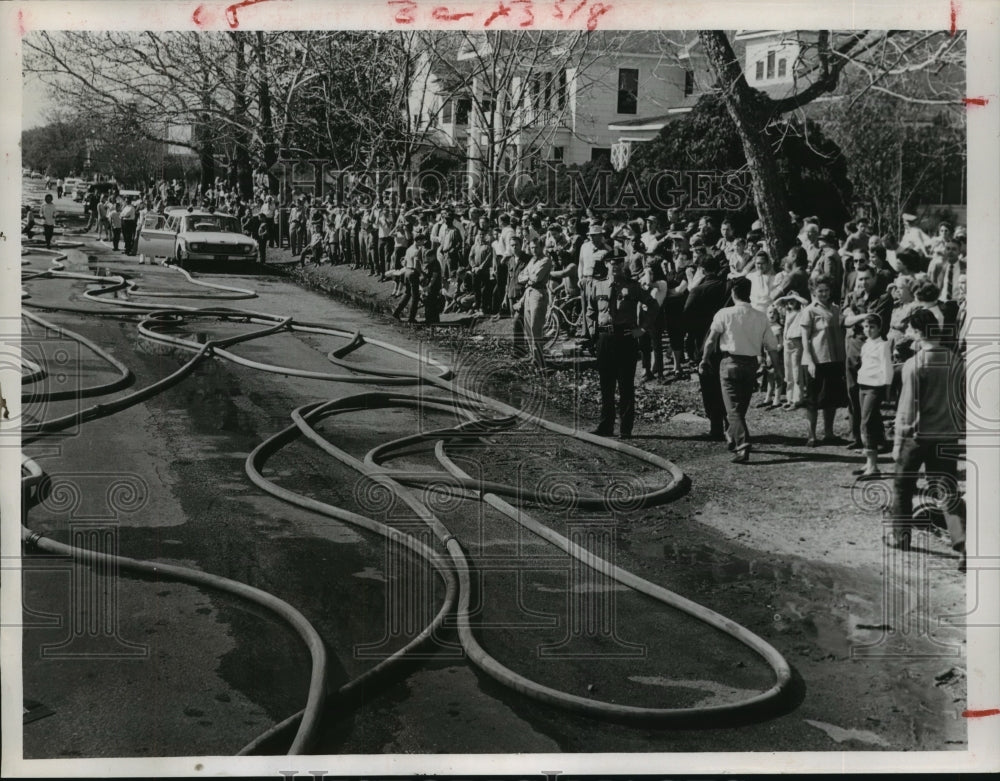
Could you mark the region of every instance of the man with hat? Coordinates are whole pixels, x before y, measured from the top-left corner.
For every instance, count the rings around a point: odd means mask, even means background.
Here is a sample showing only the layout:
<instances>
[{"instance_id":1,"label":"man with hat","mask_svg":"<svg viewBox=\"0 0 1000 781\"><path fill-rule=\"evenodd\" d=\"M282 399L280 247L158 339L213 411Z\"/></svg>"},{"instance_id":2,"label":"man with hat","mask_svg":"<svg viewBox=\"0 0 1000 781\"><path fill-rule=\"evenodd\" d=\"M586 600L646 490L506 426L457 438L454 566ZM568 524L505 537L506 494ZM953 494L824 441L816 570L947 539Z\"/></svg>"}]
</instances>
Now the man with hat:
<instances>
[{"instance_id":1,"label":"man with hat","mask_svg":"<svg viewBox=\"0 0 1000 781\"><path fill-rule=\"evenodd\" d=\"M766 315L750 305L751 281L745 277L739 277L732 281L733 305L719 310L714 316L704 346L703 357L699 367L701 373L712 370L712 357L718 351L723 357L719 363L720 384L729 427L725 433L729 449L735 451L733 463L748 463L751 445L745 418L753 392L758 366L758 357L765 349L778 376L779 387L783 379L783 368L778 356L778 343Z\"/></svg>"},{"instance_id":2,"label":"man with hat","mask_svg":"<svg viewBox=\"0 0 1000 781\"><path fill-rule=\"evenodd\" d=\"M595 277L595 264L606 259L609 253L604 237L604 226L593 219L588 226L587 235L587 241L581 246L578 267L578 277L581 294L582 332L577 335L588 341L593 339L591 328L593 314L589 309L592 298L590 287Z\"/></svg>"},{"instance_id":3,"label":"man with hat","mask_svg":"<svg viewBox=\"0 0 1000 781\"><path fill-rule=\"evenodd\" d=\"M639 356L639 338L652 327L651 318L655 317L658 308L652 295L625 274L624 256L609 256L605 254L595 259L591 268L592 277L588 287L588 304L587 311L591 330L596 340L596 359L601 391L601 408L599 425L592 433L599 436L613 436L615 415L615 393L617 388L621 438L628 439L632 434L635 412L635 380L636 366Z\"/></svg>"},{"instance_id":4,"label":"man with hat","mask_svg":"<svg viewBox=\"0 0 1000 781\"><path fill-rule=\"evenodd\" d=\"M836 304L840 304L844 273L844 266L837 249L838 243L836 233L832 230L827 228L820 231L819 238L820 253L814 262L810 270L810 278L814 279L825 276L829 277L832 282L832 301Z\"/></svg>"}]
</instances>

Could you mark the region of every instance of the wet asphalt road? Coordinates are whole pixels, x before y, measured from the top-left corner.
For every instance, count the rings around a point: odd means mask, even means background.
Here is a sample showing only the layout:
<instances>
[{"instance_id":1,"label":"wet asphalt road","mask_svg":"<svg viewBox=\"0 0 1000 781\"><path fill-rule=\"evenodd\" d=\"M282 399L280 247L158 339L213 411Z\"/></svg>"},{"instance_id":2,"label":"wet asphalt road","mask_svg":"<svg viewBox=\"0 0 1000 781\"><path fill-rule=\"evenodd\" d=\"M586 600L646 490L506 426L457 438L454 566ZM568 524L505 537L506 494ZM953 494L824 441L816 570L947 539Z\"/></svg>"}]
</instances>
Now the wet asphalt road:
<instances>
[{"instance_id":1,"label":"wet asphalt road","mask_svg":"<svg viewBox=\"0 0 1000 781\"><path fill-rule=\"evenodd\" d=\"M698 493L676 502L612 519L537 512L556 529L600 528L616 562L738 621L776 645L794 666L795 686L778 711L748 723L672 729L609 723L537 704L491 680L461 656L454 633L446 630L429 652L361 699L330 709L316 754L869 750L962 747L965 726L951 715L949 692L910 681L897 670L851 657L852 644L878 635L850 635L828 606L843 601L876 626L882 580L874 574L743 549L697 522ZM102 528L123 555L186 565L242 581L277 595L303 611L329 648L331 689L358 675L419 631L441 603L441 583L425 565L399 570L382 538L283 503L254 487L243 474L245 457L259 442L288 425L292 408L372 388L268 374L213 358L183 383L138 406L27 448L49 474L79 488L68 501L50 502L31 511L29 526L63 541ZM25 575L24 691L54 713L25 725L25 757L228 755L304 705L309 659L297 637L265 611L229 597L166 581L109 575L87 580L68 561L31 559ZM580 574L563 555L481 505L443 501L435 508L475 562L475 618L481 643L500 660L530 678L576 695L638 705L685 707L731 701L770 687L772 675L758 657L726 636L613 583ZM534 432L462 456L465 471L515 483L554 471L596 483L615 470L635 469L588 448ZM291 315L426 350L436 349L417 333L348 308L272 274L212 274L211 281L255 290L259 298L222 304ZM377 502L357 475L309 445L297 441L270 460L267 474L288 489L417 531L412 520ZM140 338L132 320L43 311L41 316L94 340L132 368L138 389L177 369L190 355ZM375 445L414 430L454 424L441 414L419 417L410 410L378 410L330 419L320 429L357 458ZM283 334L233 349L252 360L329 372L326 354L345 342L328 336ZM145 266L95 245L70 253L69 270L136 275L142 290L189 289L174 271ZM39 348L51 362L61 346L73 353L62 383L91 384L112 376L106 365L58 337L34 332ZM28 283L34 302L86 306L79 281L47 280ZM206 321L184 327L194 340L232 334L245 326ZM97 632L73 625L73 609L81 600L109 620ZM573 616L580 606L600 613L610 631L573 631ZM41 404L29 412L40 419L64 413L87 399ZM381 367L406 363L365 349L350 359ZM814 607L798 616L781 609L793 595ZM431 469L432 455L415 451L402 463ZM916 702L935 716L916 720L908 710ZM958 648L962 637L954 631L934 639ZM128 502L109 488L124 483L131 487Z\"/></svg>"}]
</instances>

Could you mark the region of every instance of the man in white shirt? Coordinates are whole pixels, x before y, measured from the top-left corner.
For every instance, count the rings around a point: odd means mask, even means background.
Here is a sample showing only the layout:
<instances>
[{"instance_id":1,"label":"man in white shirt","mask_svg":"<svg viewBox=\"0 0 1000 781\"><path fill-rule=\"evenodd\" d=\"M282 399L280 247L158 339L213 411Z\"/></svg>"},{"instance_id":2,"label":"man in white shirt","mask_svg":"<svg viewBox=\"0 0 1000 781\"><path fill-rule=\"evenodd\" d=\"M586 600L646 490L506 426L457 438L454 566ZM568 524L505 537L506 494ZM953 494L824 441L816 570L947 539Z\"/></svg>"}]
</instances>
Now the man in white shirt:
<instances>
[{"instance_id":1,"label":"man in white shirt","mask_svg":"<svg viewBox=\"0 0 1000 781\"><path fill-rule=\"evenodd\" d=\"M779 384L783 382L782 365L777 353L778 345L766 315L749 304L751 281L745 277L738 277L732 283L733 306L723 308L715 314L705 342L703 356L699 369L703 372L710 369L712 354L718 350L724 355L719 367L721 389L728 422L727 440L729 449L735 451L733 463L748 463L751 445L745 418L753 392L758 365L758 356L766 349L778 375Z\"/></svg>"},{"instance_id":2,"label":"man in white shirt","mask_svg":"<svg viewBox=\"0 0 1000 781\"><path fill-rule=\"evenodd\" d=\"M51 244L56 223L55 219L56 215L56 211L51 194L46 194L44 198L44 202L40 210L42 218L44 239L46 248L51 248Z\"/></svg>"}]
</instances>

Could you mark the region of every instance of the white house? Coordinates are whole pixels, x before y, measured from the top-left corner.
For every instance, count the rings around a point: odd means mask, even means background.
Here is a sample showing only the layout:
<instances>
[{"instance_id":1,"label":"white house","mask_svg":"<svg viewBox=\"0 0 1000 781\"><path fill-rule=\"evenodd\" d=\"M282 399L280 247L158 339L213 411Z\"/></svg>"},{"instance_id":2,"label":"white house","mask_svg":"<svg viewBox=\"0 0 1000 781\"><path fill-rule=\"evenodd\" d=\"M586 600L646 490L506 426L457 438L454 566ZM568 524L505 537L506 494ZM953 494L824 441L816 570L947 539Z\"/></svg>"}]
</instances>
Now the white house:
<instances>
[{"instance_id":1,"label":"white house","mask_svg":"<svg viewBox=\"0 0 1000 781\"><path fill-rule=\"evenodd\" d=\"M559 161L572 165L611 156L613 144L620 138L615 124L664 113L683 103L693 89L689 70L664 54L664 43L657 33L595 33L571 50L555 47L540 53L537 49L515 50L522 43L510 38L498 45L514 47L498 53L490 49L498 39L467 39L450 50L426 52L420 58L407 106L412 128L423 135L425 149L449 151L465 161L470 176L485 170L509 172L529 170L542 161Z\"/></svg>"}]
</instances>

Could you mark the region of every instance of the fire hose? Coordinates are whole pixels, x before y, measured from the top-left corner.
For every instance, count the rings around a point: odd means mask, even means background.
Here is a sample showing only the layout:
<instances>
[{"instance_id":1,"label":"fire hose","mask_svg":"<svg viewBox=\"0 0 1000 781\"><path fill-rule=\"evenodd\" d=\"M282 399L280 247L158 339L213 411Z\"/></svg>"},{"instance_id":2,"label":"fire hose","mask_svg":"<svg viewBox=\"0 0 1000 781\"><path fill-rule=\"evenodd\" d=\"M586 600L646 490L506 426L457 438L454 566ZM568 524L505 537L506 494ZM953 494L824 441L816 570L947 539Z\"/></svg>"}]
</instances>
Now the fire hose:
<instances>
[{"instance_id":1,"label":"fire hose","mask_svg":"<svg viewBox=\"0 0 1000 781\"><path fill-rule=\"evenodd\" d=\"M219 358L253 369L320 381L435 388L447 395L427 397L391 392L368 392L306 405L291 412L291 425L261 443L246 459L245 473L257 487L293 505L392 539L429 563L445 585L444 599L432 622L399 651L337 690L331 701L341 702L398 664L441 629L447 616L454 614L460 642L468 658L485 673L513 689L542 702L602 718L683 726L707 719L760 712L783 695L792 680L789 665L777 650L751 631L709 609L598 558L532 517L507 499L543 506L565 502L566 498L493 481L472 480L448 455L446 443L484 437L518 425L533 426L604 448L648 464L669 478L664 484L646 490L573 496L576 507L616 511L651 506L672 500L687 490L688 480L674 463L630 445L567 428L466 388L455 381L450 367L397 345L319 323L300 322L274 314L224 308L195 308L107 298L109 294L169 296L170 292L146 291L122 275L95 276L52 270L29 273L24 280L63 279L96 283L82 297L92 304L112 304L115 309L38 305L46 309L104 315L140 313L139 335L190 352L194 355L171 375L109 403L99 404L63 417L22 425L25 445L45 435L131 407L184 380L207 358ZM461 544L423 500L420 491L445 490L457 496L483 502L601 574L710 625L751 649L769 665L775 678L772 687L743 701L693 708L652 708L615 704L569 694L527 679L490 656L476 639L470 617L469 563ZM447 559L413 537L368 517L304 496L277 485L262 474L269 458L300 437L399 498L434 534L447 553ZM152 573L226 591L266 606L287 621L302 637L314 662L306 707L252 742L239 753L251 753L275 736L298 725L288 753L304 752L314 737L327 700L325 652L321 638L296 609L259 589L195 570L118 557L122 569ZM358 460L317 432L316 424L329 417L384 407L437 411L464 417L466 422L447 428L404 437L377 446ZM340 337L347 343L326 356L337 372L314 371L253 361L231 351L238 345L277 334L295 332ZM201 318L261 326L243 334L199 343L175 333L189 322ZM416 362L416 371L359 367L343 359L366 344ZM432 445L441 471L394 470L386 464L398 453L414 445ZM88 389L87 395L98 395L129 386L134 380L126 366L82 336L60 329L117 368L118 380ZM25 508L40 501L45 475L27 458L23 461ZM64 554L72 550L21 527L25 546ZM213 289L232 299L254 296L252 291L206 283L177 268L187 282ZM73 549L85 561L96 561L101 554ZM57 328L27 311L24 315L38 324ZM24 306L37 305L25 292Z\"/></svg>"}]
</instances>

